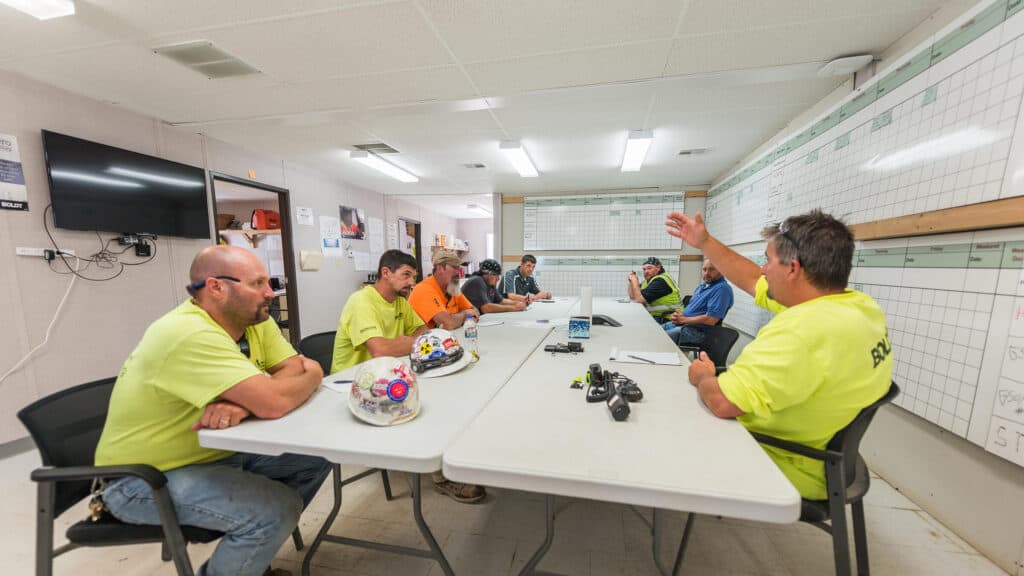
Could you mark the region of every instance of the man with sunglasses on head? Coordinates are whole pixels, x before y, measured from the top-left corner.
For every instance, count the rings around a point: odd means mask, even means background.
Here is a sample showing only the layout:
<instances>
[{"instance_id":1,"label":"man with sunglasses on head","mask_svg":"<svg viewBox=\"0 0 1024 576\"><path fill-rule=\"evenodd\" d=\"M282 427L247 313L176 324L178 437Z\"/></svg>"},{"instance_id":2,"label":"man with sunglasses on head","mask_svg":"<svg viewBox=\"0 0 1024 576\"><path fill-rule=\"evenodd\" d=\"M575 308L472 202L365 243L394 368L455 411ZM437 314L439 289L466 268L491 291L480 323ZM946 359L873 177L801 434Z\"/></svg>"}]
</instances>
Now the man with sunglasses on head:
<instances>
[{"instance_id":1,"label":"man with sunglasses on head","mask_svg":"<svg viewBox=\"0 0 1024 576\"><path fill-rule=\"evenodd\" d=\"M148 464L164 472L179 522L226 533L207 562L197 572L198 576L272 574L268 564L297 525L299 516L315 495L330 469L330 464L320 457L294 455L264 456L209 449L199 446L197 431L202 428L226 429L249 417L279 418L307 401L324 377L318 364L297 354L268 313L274 296L264 264L252 253L233 246L210 246L195 256L190 270L189 299L152 324L121 369L111 397L107 419L95 453L95 465ZM123 478L106 485L102 499L113 516L127 523L159 525L161 520L149 485L137 478Z\"/></svg>"},{"instance_id":2,"label":"man with sunglasses on head","mask_svg":"<svg viewBox=\"0 0 1024 576\"><path fill-rule=\"evenodd\" d=\"M731 284L754 296L754 303L776 314L747 346L727 371L716 377L715 366L704 352L690 365L688 377L711 412L722 418L737 418L747 429L822 450L835 433L850 423L862 409L888 393L893 365L884 312L868 295L847 288L853 257L854 237L845 224L816 209L764 229L766 263L760 267L708 234L700 213L693 218L678 212L668 214L668 232L709 256ZM771 447L763 447L805 500L827 500L823 462Z\"/></svg>"},{"instance_id":3,"label":"man with sunglasses on head","mask_svg":"<svg viewBox=\"0 0 1024 576\"><path fill-rule=\"evenodd\" d=\"M428 328L440 328L452 331L462 326L467 316L471 315L479 318L480 312L462 293L459 286L461 262L457 252L449 250L437 250L432 257L433 274L416 285L409 297L409 303Z\"/></svg>"}]
</instances>

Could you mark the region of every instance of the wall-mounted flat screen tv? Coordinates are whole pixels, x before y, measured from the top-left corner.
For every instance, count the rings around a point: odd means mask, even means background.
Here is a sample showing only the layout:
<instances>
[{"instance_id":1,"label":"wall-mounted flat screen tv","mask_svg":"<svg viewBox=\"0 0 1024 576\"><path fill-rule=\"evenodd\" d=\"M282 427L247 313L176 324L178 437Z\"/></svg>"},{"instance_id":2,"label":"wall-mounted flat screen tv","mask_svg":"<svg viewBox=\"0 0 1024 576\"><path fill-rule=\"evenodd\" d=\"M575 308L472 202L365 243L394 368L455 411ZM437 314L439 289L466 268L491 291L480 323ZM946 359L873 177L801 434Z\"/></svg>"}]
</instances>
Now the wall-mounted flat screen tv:
<instances>
[{"instance_id":1,"label":"wall-mounted flat screen tv","mask_svg":"<svg viewBox=\"0 0 1024 576\"><path fill-rule=\"evenodd\" d=\"M204 170L198 168L54 132L42 130L55 226L60 228L125 233L139 233L194 238L210 238L207 195Z\"/></svg>"}]
</instances>

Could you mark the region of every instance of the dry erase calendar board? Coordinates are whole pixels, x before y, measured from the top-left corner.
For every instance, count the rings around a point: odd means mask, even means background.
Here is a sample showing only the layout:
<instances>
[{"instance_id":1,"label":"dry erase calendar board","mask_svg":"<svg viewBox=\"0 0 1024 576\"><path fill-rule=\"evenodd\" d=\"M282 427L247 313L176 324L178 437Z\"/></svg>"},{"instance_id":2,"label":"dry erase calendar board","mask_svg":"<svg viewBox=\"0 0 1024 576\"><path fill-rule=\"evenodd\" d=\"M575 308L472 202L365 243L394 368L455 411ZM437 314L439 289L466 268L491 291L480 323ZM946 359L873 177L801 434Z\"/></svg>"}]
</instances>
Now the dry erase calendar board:
<instances>
[{"instance_id":1,"label":"dry erase calendar board","mask_svg":"<svg viewBox=\"0 0 1024 576\"><path fill-rule=\"evenodd\" d=\"M711 188L705 216L710 230L728 244L738 246L747 256L761 262L760 229L794 214L820 208L855 224L1024 195L1024 140L1021 109L1024 78L1024 1L1002 0L981 6L964 17L951 32L932 38L863 90L795 136ZM895 404L1008 460L1024 466L1024 229L1010 229L858 242L851 285L873 296L885 310L895 359L894 378L903 390ZM755 307L750 297L740 292L726 322L752 335L771 318L768 313Z\"/></svg>"},{"instance_id":2,"label":"dry erase calendar board","mask_svg":"<svg viewBox=\"0 0 1024 576\"><path fill-rule=\"evenodd\" d=\"M558 295L578 295L582 286L592 286L594 296L623 298L628 296L627 279L629 272L635 271L642 280L642 265L647 256L603 256L593 257L571 256L539 256L535 274L540 287ZM662 254L652 254L660 259L666 271L673 279L678 278L679 270L678 253L666 253Z\"/></svg>"},{"instance_id":3,"label":"dry erase calendar board","mask_svg":"<svg viewBox=\"0 0 1024 576\"><path fill-rule=\"evenodd\" d=\"M524 201L523 241L525 251L546 250L580 250L679 249L680 242L666 234L664 224L666 216L670 211L683 211L683 192L670 193L621 195L586 195L528 198Z\"/></svg>"}]
</instances>

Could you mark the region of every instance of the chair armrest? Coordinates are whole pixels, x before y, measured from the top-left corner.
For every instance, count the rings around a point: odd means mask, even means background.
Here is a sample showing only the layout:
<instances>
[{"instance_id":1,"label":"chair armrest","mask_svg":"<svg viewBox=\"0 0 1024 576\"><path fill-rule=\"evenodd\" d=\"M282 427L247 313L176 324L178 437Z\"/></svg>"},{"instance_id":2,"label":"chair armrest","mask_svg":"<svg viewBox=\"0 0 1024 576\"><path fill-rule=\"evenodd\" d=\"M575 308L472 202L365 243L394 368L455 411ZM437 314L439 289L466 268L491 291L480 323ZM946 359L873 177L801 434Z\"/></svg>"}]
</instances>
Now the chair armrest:
<instances>
[{"instance_id":1,"label":"chair armrest","mask_svg":"<svg viewBox=\"0 0 1024 576\"><path fill-rule=\"evenodd\" d=\"M681 345L677 347L683 352L686 353L692 353L691 356L692 359L696 359L700 351L700 347Z\"/></svg>"},{"instance_id":2,"label":"chair armrest","mask_svg":"<svg viewBox=\"0 0 1024 576\"><path fill-rule=\"evenodd\" d=\"M842 459L842 454L828 450L817 450L801 444L784 440L754 432L749 433L760 443L778 448L807 457L825 462L830 462L837 461Z\"/></svg>"},{"instance_id":3,"label":"chair armrest","mask_svg":"<svg viewBox=\"0 0 1024 576\"><path fill-rule=\"evenodd\" d=\"M48 482L86 480L90 480L94 478L116 478L128 476L140 478L154 489L162 488L167 482L166 476L153 466L142 464L135 464L131 465L99 466L47 467L38 468L32 471L30 477L34 482Z\"/></svg>"}]
</instances>

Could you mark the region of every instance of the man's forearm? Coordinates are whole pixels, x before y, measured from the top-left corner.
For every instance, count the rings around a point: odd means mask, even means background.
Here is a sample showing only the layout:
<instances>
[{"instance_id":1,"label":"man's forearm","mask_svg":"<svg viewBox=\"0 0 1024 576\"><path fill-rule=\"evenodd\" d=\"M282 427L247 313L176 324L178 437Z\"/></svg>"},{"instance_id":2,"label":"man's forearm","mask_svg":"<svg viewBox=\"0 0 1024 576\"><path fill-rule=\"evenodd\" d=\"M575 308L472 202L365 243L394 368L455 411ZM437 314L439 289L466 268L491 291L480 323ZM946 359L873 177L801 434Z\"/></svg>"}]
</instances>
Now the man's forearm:
<instances>
[{"instance_id":1,"label":"man's forearm","mask_svg":"<svg viewBox=\"0 0 1024 576\"><path fill-rule=\"evenodd\" d=\"M412 336L399 336L395 338L389 339L381 337L372 338L365 344L373 357L390 356L399 357L404 356L409 354L415 341L415 337L421 332L419 331Z\"/></svg>"},{"instance_id":2,"label":"man's forearm","mask_svg":"<svg viewBox=\"0 0 1024 576\"><path fill-rule=\"evenodd\" d=\"M700 247L705 257L711 259L718 270L726 277L729 282L753 296L757 281L761 275L760 268L757 264L726 246L715 238L710 236Z\"/></svg>"}]
</instances>

